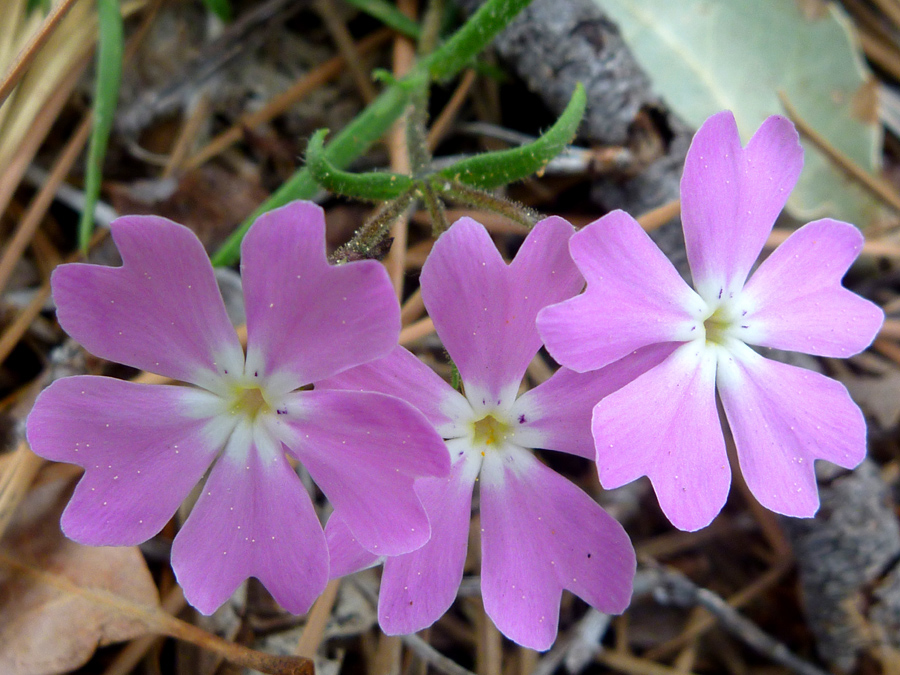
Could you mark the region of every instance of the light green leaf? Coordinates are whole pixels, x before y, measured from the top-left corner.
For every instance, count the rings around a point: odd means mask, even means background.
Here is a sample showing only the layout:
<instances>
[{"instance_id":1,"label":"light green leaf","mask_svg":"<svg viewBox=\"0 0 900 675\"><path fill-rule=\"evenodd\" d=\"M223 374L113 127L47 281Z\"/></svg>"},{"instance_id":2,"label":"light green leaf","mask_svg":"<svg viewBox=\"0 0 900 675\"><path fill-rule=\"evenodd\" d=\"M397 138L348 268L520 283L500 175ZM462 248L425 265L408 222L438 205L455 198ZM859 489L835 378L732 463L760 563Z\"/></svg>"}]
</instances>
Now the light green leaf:
<instances>
[{"instance_id":1,"label":"light green leaf","mask_svg":"<svg viewBox=\"0 0 900 675\"><path fill-rule=\"evenodd\" d=\"M782 90L804 120L852 160L875 175L879 172L882 134L875 110L872 76L864 64L848 18L834 3L808 0L595 0L619 26L625 39L656 88L673 110L688 123L698 128L707 117L725 108L733 111L745 143L768 115L785 114L777 96ZM829 215L867 227L877 215L879 207L873 198L838 169L808 142L804 142L806 166L787 206L798 219Z\"/></svg>"}]
</instances>

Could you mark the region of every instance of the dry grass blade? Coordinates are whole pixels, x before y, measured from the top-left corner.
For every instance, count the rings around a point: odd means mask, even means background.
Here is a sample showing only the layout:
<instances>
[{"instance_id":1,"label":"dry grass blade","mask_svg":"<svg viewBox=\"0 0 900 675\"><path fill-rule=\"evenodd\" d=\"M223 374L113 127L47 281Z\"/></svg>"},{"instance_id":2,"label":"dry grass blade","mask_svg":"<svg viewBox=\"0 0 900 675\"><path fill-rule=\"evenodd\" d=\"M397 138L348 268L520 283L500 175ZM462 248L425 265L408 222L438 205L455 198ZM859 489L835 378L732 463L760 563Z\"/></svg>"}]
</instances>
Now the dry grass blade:
<instances>
[{"instance_id":1,"label":"dry grass blade","mask_svg":"<svg viewBox=\"0 0 900 675\"><path fill-rule=\"evenodd\" d=\"M18 574L23 575L37 582L51 586L58 590L107 607L142 623L149 632L167 636L190 643L221 656L232 663L273 675L314 675L313 663L305 658L293 656L278 656L261 653L235 643L229 642L197 627L174 617L159 608L139 604L105 591L80 587L62 576L38 569L13 559L4 553L0 553L0 565Z\"/></svg>"},{"instance_id":2,"label":"dry grass blade","mask_svg":"<svg viewBox=\"0 0 900 675\"><path fill-rule=\"evenodd\" d=\"M87 114L59 156L47 179L21 219L12 237L7 243L0 260L0 293L4 290L17 262L34 235L55 197L57 190L79 156L90 134L92 123L92 116Z\"/></svg>"},{"instance_id":3,"label":"dry grass blade","mask_svg":"<svg viewBox=\"0 0 900 675\"><path fill-rule=\"evenodd\" d=\"M633 675L685 675L683 671L661 665L651 660L623 653L605 650L598 653L597 660L604 665L616 671ZM691 675L689 671L686 675Z\"/></svg>"},{"instance_id":4,"label":"dry grass blade","mask_svg":"<svg viewBox=\"0 0 900 675\"><path fill-rule=\"evenodd\" d=\"M315 0L314 4L316 11L324 23L349 69L357 89L365 102L370 103L376 98L377 92L372 82L371 77L363 68L359 52L347 27L338 15L331 0Z\"/></svg>"},{"instance_id":5,"label":"dry grass blade","mask_svg":"<svg viewBox=\"0 0 900 675\"><path fill-rule=\"evenodd\" d=\"M11 92L21 79L43 45L47 42L68 12L78 0L64 0L52 8L39 29L29 40L25 46L19 53L0 85L0 106L5 101ZM24 8L27 3L16 3L20 8ZM10 17L5 17L5 21L9 21Z\"/></svg>"},{"instance_id":6,"label":"dry grass blade","mask_svg":"<svg viewBox=\"0 0 900 675\"><path fill-rule=\"evenodd\" d=\"M4 466L4 470L0 478L0 539L8 527L14 513L25 495L35 476L45 461L33 453L26 441L21 441L8 462Z\"/></svg>"},{"instance_id":7,"label":"dry grass blade","mask_svg":"<svg viewBox=\"0 0 900 675\"><path fill-rule=\"evenodd\" d=\"M341 583L340 579L333 579L328 584L323 593L315 602L308 615L306 624L295 649L295 655L313 659L323 639L326 627L332 610L334 606Z\"/></svg>"},{"instance_id":8,"label":"dry grass blade","mask_svg":"<svg viewBox=\"0 0 900 675\"><path fill-rule=\"evenodd\" d=\"M435 331L434 323L430 317L426 317L410 325L403 328L400 333L399 344L403 346L407 346L412 343L422 338L431 334Z\"/></svg>"},{"instance_id":9,"label":"dry grass blade","mask_svg":"<svg viewBox=\"0 0 900 675\"><path fill-rule=\"evenodd\" d=\"M468 69L464 74L459 84L453 93L450 99L429 130L427 137L427 143L429 150L433 151L445 136L470 92L476 80L476 72Z\"/></svg>"}]
</instances>

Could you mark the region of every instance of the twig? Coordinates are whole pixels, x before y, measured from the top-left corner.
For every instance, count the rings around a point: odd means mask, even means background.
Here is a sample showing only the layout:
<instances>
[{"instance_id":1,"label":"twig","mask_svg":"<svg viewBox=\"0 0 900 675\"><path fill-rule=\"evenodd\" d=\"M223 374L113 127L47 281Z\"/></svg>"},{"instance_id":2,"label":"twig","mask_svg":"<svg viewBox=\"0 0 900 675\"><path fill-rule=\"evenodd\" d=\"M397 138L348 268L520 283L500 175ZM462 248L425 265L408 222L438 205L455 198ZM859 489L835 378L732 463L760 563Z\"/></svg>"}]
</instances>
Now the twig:
<instances>
[{"instance_id":1,"label":"twig","mask_svg":"<svg viewBox=\"0 0 900 675\"><path fill-rule=\"evenodd\" d=\"M442 654L416 634L402 636L403 644L430 666L436 670L447 675L476 675L459 665L451 659Z\"/></svg>"},{"instance_id":2,"label":"twig","mask_svg":"<svg viewBox=\"0 0 900 675\"><path fill-rule=\"evenodd\" d=\"M712 614L718 621L722 628L761 654L800 675L828 675L827 672L802 659L791 651L787 646L773 638L743 616L723 599L711 591L697 586L685 576L673 570L657 567L644 569L644 573L655 577L654 599L663 604L684 607L701 606Z\"/></svg>"},{"instance_id":3,"label":"twig","mask_svg":"<svg viewBox=\"0 0 900 675\"><path fill-rule=\"evenodd\" d=\"M370 76L362 67L359 50L345 24L337 14L332 0L314 0L315 9L324 23L340 53L343 57L358 90L363 99L367 104L372 102L376 97L377 93Z\"/></svg>"},{"instance_id":4,"label":"twig","mask_svg":"<svg viewBox=\"0 0 900 675\"><path fill-rule=\"evenodd\" d=\"M194 100L183 124L173 145L167 162L161 175L162 178L168 178L176 174L184 164L191 150L197 134L210 112L209 96L205 92L201 92Z\"/></svg>"},{"instance_id":5,"label":"twig","mask_svg":"<svg viewBox=\"0 0 900 675\"><path fill-rule=\"evenodd\" d=\"M198 646L221 656L233 663L274 675L313 675L313 665L311 661L302 657L269 655L248 648L236 643L229 642L200 628L172 616L159 607L142 605L104 590L81 587L63 576L30 566L15 559L4 553L0 553L0 565L34 581L54 588L64 593L104 606L139 622L151 632L175 638Z\"/></svg>"},{"instance_id":6,"label":"twig","mask_svg":"<svg viewBox=\"0 0 900 675\"><path fill-rule=\"evenodd\" d=\"M146 91L130 105L122 109L117 116L116 123L119 130L127 135L132 136L157 116L175 108L201 84L207 81L221 68L241 53L260 41L257 31L260 27L288 17L301 8L304 3L300 0L266 0L240 16L215 40L204 47L196 57L182 68L180 75L163 88Z\"/></svg>"},{"instance_id":7,"label":"twig","mask_svg":"<svg viewBox=\"0 0 900 675\"><path fill-rule=\"evenodd\" d=\"M155 635L146 635L131 641L124 647L106 669L102 675L129 675L141 660L153 646L160 642L161 638ZM175 585L162 601L162 610L176 617L184 609L187 604L180 586Z\"/></svg>"},{"instance_id":8,"label":"twig","mask_svg":"<svg viewBox=\"0 0 900 675\"><path fill-rule=\"evenodd\" d=\"M294 104L319 87L340 75L346 66L346 62L343 56L335 56L307 73L288 89L274 97L264 106L257 111L242 116L234 125L214 139L185 162L184 167L190 169L199 166L243 138L246 130L255 128L273 119L287 110ZM358 53L364 55L386 43L391 36L391 32L387 30L379 30L363 38L356 47Z\"/></svg>"},{"instance_id":9,"label":"twig","mask_svg":"<svg viewBox=\"0 0 900 675\"><path fill-rule=\"evenodd\" d=\"M393 222L389 236L393 239L392 247L384 261L394 286L398 299L402 299L404 270L408 236L409 209L405 208L399 218ZM397 121L391 129L388 138L391 170L396 173L407 174L412 173L412 150L407 143L406 126L408 116L413 113L407 110L407 114ZM406 38L398 34L394 40L393 59L393 74L398 79L404 76L412 69L415 59L415 46ZM403 0L397 4L399 10L413 19L415 18L415 0Z\"/></svg>"},{"instance_id":10,"label":"twig","mask_svg":"<svg viewBox=\"0 0 900 675\"><path fill-rule=\"evenodd\" d=\"M432 125L427 134L427 144L429 149L433 151L444 137L452 124L460 108L467 98L476 78L476 72L468 69L464 74L459 84L453 93L450 99Z\"/></svg>"},{"instance_id":11,"label":"twig","mask_svg":"<svg viewBox=\"0 0 900 675\"><path fill-rule=\"evenodd\" d=\"M874 195L896 210L900 212L900 195L886 182L874 176L835 147L803 119L784 93L779 91L779 98L788 116L797 128L800 134L806 137L838 167Z\"/></svg>"}]
</instances>

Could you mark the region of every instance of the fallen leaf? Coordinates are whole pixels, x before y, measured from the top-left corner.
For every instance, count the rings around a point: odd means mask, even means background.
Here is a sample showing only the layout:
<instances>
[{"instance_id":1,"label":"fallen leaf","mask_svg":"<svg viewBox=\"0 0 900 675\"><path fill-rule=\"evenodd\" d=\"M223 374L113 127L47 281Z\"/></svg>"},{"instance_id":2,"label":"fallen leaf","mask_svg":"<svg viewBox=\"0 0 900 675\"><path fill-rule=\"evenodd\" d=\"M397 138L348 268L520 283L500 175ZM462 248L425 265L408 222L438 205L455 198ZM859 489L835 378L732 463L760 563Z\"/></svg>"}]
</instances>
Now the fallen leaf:
<instances>
[{"instance_id":1,"label":"fallen leaf","mask_svg":"<svg viewBox=\"0 0 900 675\"><path fill-rule=\"evenodd\" d=\"M121 614L114 609L63 591L0 565L0 672L6 675L46 675L68 672L88 662L97 647L134 638L147 633L144 624ZM59 518L70 494L69 481L57 481L34 488L23 502L0 545L0 554L32 569L57 575L80 587L102 590L143 605L159 606L158 593L139 549L135 547L86 547L66 539L59 528Z\"/></svg>"}]
</instances>

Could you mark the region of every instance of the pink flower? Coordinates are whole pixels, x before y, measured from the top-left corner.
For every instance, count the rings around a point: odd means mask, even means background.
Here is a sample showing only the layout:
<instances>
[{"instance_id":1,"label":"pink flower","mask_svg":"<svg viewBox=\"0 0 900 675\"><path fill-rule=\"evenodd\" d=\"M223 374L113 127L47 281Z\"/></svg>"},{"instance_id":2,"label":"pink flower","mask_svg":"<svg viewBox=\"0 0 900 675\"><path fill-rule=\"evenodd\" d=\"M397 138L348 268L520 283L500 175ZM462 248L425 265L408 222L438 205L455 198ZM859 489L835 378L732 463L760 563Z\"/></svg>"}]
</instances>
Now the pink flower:
<instances>
[{"instance_id":1,"label":"pink flower","mask_svg":"<svg viewBox=\"0 0 900 675\"><path fill-rule=\"evenodd\" d=\"M305 385L382 356L397 345L400 312L385 270L375 260L330 267L325 256L325 218L315 204L297 202L259 217L242 244L242 265L248 336L246 356L227 317L208 258L192 231L159 217L123 217L111 227L124 264L118 269L77 263L60 267L51 279L61 326L95 355L195 385L191 387L143 385L105 377L83 376L61 379L42 392L26 425L33 451L49 459L77 464L86 469L61 520L68 537L89 545L134 545L158 533L212 464L211 473L172 547L172 566L188 600L203 613L212 613L249 576L259 577L278 602L293 613L304 613L326 585L329 573L327 544L310 498L288 460L287 453L302 462L363 547L388 554L408 553L429 539L429 522L412 486L415 477L446 475L449 464L443 444L423 415L397 398L371 393L299 390Z\"/></svg>"},{"instance_id":2,"label":"pink flower","mask_svg":"<svg viewBox=\"0 0 900 675\"><path fill-rule=\"evenodd\" d=\"M421 273L423 300L447 351L458 368L466 393L460 394L402 347L383 359L340 374L322 385L338 389L377 391L405 398L421 409L445 439L452 466L449 478L422 478L415 485L432 522L432 540L418 551L385 559L379 604L379 621L386 634L412 633L433 624L452 604L463 576L474 486L479 481L482 564L481 587L486 612L505 635L524 646L547 650L556 638L561 591L567 588L603 612L621 612L629 603L636 559L624 529L584 492L540 462L527 448L546 448L593 458L589 416L594 402L660 360L653 348L599 372L583 375L562 369L542 385L517 396L526 368L542 345L534 323L539 309L576 294L584 285L565 247L574 229L559 217L542 220L528 236L511 265L505 264L483 226L469 219L459 220L437 241ZM339 513L325 527L333 560L332 576L348 574L384 559L363 550Z\"/></svg>"},{"instance_id":3,"label":"pink flower","mask_svg":"<svg viewBox=\"0 0 900 675\"><path fill-rule=\"evenodd\" d=\"M585 294L542 311L537 324L551 354L563 365L582 373L603 367L647 345L668 345L669 358L598 403L592 417L598 469L603 487L614 488L647 474L667 517L680 529L693 530L706 526L722 508L730 486L730 469L716 407L717 390L735 439L741 471L754 496L769 509L786 515L809 517L819 508L813 461L821 458L851 469L866 455L865 419L842 385L814 372L766 359L747 344L832 357L846 357L867 348L884 320L880 308L841 287L841 279L861 249L863 237L853 225L828 219L812 222L796 231L747 278L802 168L802 150L792 123L781 117L769 117L743 149L730 111L712 116L696 134L687 157L681 187L684 235L696 292L690 288L634 220L623 212L613 212L571 237L570 250L588 285Z\"/></svg>"}]
</instances>

